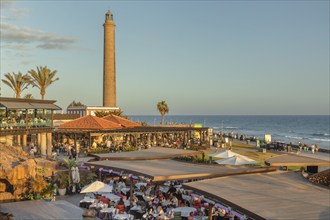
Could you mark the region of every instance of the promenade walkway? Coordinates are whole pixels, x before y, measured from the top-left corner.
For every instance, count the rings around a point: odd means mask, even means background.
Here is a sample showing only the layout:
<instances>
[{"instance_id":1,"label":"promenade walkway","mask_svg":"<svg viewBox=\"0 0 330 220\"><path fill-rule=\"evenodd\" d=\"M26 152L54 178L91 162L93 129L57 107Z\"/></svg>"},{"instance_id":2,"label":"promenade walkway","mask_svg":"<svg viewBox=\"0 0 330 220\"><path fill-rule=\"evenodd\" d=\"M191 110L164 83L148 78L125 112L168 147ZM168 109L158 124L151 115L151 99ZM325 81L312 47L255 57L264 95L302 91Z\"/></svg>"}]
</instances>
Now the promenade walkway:
<instances>
[{"instance_id":1,"label":"promenade walkway","mask_svg":"<svg viewBox=\"0 0 330 220\"><path fill-rule=\"evenodd\" d=\"M63 200L58 200L54 202L47 202L43 200L32 200L30 201L15 202L9 203L1 204L0 209L1 212L10 213L14 215L14 220L29 219L45 219L49 220L54 219L59 219L78 220L83 219L82 214L83 210L77 206L67 201Z\"/></svg>"}]
</instances>

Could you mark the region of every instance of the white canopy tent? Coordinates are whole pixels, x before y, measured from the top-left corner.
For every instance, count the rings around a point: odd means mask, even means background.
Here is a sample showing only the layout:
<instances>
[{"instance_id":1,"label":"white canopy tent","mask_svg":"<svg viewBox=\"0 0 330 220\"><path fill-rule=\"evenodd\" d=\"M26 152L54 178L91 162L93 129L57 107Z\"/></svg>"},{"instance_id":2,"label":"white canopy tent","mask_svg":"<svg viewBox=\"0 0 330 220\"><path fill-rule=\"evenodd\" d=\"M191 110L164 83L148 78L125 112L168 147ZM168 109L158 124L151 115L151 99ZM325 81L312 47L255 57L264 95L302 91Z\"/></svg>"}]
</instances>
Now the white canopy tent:
<instances>
[{"instance_id":1,"label":"white canopy tent","mask_svg":"<svg viewBox=\"0 0 330 220\"><path fill-rule=\"evenodd\" d=\"M108 193L112 192L113 188L113 187L104 183L100 181L96 181L82 188L81 192L79 193L89 193L91 192Z\"/></svg>"},{"instance_id":2,"label":"white canopy tent","mask_svg":"<svg viewBox=\"0 0 330 220\"><path fill-rule=\"evenodd\" d=\"M235 156L228 158L220 160L214 161L219 164L230 165L239 165L254 164L258 162L254 160L242 155L235 155Z\"/></svg>"},{"instance_id":3,"label":"white canopy tent","mask_svg":"<svg viewBox=\"0 0 330 220\"><path fill-rule=\"evenodd\" d=\"M235 153L230 150L228 150L221 152L217 152L213 154L210 154L207 156L212 157L225 158L229 158L234 156L237 155L241 155L236 153Z\"/></svg>"}]
</instances>

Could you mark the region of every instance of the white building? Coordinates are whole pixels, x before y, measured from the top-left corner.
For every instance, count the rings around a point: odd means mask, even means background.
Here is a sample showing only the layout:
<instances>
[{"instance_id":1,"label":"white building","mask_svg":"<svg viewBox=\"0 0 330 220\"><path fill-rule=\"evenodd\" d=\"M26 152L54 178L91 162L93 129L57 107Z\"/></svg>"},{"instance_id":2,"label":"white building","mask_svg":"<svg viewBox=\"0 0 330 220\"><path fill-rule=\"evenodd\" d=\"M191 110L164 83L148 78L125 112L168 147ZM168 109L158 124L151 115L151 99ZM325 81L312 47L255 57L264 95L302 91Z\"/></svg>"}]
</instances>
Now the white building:
<instances>
[{"instance_id":1,"label":"white building","mask_svg":"<svg viewBox=\"0 0 330 220\"><path fill-rule=\"evenodd\" d=\"M95 112L98 111L111 112L118 111L121 109L118 107L111 107L93 106L71 106L67 108L67 114L78 114L82 117L83 116L90 115L95 116Z\"/></svg>"}]
</instances>

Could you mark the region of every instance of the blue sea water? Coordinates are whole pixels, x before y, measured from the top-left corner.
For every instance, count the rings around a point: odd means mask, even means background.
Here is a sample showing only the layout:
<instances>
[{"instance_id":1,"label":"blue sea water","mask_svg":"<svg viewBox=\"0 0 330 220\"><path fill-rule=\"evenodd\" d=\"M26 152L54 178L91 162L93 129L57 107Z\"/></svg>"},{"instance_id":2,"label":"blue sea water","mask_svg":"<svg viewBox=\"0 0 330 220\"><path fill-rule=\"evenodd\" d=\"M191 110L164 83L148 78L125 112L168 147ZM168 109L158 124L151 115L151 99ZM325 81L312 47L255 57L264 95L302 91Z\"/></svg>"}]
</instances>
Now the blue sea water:
<instances>
[{"instance_id":1,"label":"blue sea water","mask_svg":"<svg viewBox=\"0 0 330 220\"><path fill-rule=\"evenodd\" d=\"M329 115L315 116L237 116L209 115L203 116L165 115L165 123L201 124L205 127L210 127L216 132L223 130L225 133L232 132L240 134L245 134L248 136L255 136L260 138L258 139L263 139L266 132L272 135L272 140L288 142L292 141L297 144L300 140L304 144L312 145L313 144L318 144L320 148L330 149L330 126L329 121L330 117ZM146 122L150 125L159 125L161 121L161 116L144 115L136 116L133 115L128 117L135 122Z\"/></svg>"}]
</instances>

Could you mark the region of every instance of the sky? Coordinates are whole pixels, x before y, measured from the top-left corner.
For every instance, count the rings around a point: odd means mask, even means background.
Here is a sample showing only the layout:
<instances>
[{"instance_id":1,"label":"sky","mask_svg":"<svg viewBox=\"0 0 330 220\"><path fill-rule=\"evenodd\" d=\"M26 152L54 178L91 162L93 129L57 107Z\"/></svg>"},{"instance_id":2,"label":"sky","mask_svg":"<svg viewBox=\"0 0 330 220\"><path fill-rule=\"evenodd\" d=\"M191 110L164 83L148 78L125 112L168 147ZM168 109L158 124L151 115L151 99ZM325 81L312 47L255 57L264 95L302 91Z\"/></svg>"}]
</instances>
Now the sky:
<instances>
[{"instance_id":1,"label":"sky","mask_svg":"<svg viewBox=\"0 0 330 220\"><path fill-rule=\"evenodd\" d=\"M1 1L1 60L0 71L2 80L5 73L20 72L24 73L41 65L57 71L57 76L61 79L47 88L45 99L57 100L57 104L64 109L74 100L92 106L102 106L103 48L103 26L106 11L112 10L116 27L116 60L117 104L126 115L158 115L157 102L164 100L168 104L171 115L329 115L329 1L127 1ZM13 97L14 93L9 87L1 83L1 95L5 97ZM41 98L38 89L30 87L21 94L32 93L35 98Z\"/></svg>"}]
</instances>

